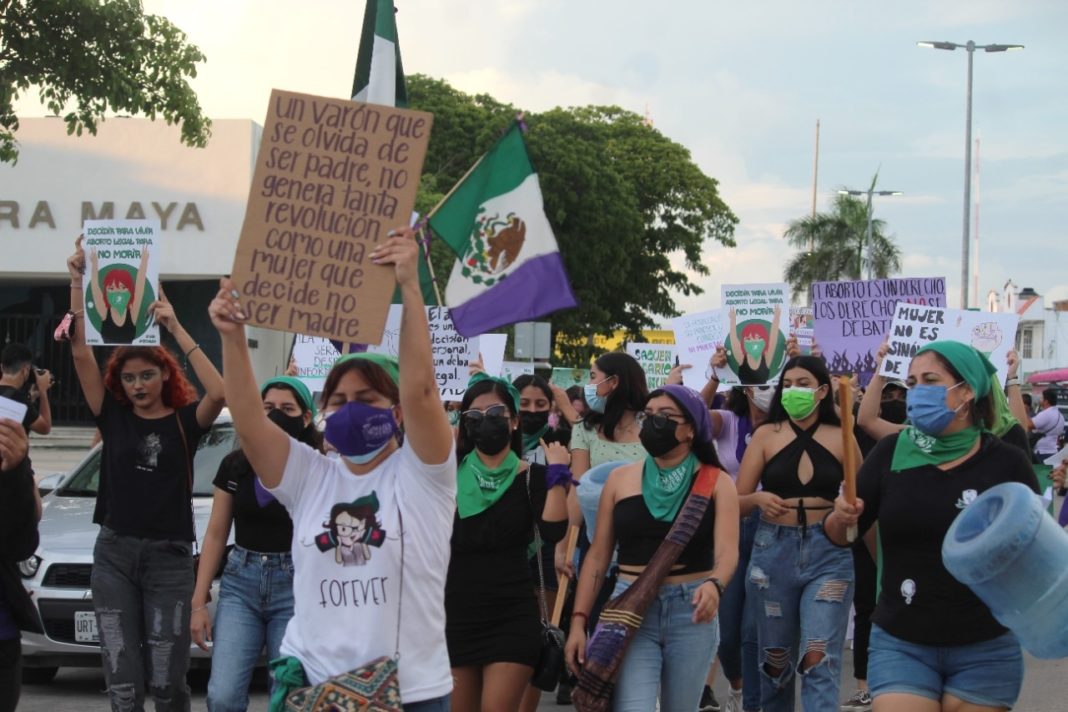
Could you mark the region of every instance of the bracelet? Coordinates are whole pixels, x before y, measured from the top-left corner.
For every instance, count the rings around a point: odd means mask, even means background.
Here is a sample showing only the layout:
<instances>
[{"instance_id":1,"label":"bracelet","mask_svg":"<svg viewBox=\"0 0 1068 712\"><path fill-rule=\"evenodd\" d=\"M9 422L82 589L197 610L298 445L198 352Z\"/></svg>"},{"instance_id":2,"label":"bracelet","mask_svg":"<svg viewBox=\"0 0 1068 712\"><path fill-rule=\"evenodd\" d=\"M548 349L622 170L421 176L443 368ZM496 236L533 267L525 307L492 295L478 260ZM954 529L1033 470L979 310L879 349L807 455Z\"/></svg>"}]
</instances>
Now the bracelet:
<instances>
[{"instance_id":1,"label":"bracelet","mask_svg":"<svg viewBox=\"0 0 1068 712\"><path fill-rule=\"evenodd\" d=\"M551 464L546 466L545 480L547 490L560 485L569 486L574 481L569 466L564 464Z\"/></svg>"},{"instance_id":2,"label":"bracelet","mask_svg":"<svg viewBox=\"0 0 1068 712\"><path fill-rule=\"evenodd\" d=\"M712 375L710 380L713 380L717 382L721 382L720 381L716 367L713 366L711 367L712 371Z\"/></svg>"},{"instance_id":3,"label":"bracelet","mask_svg":"<svg viewBox=\"0 0 1068 712\"><path fill-rule=\"evenodd\" d=\"M83 288L83 284L81 283L77 283L72 282L69 286L73 289L79 289Z\"/></svg>"},{"instance_id":4,"label":"bracelet","mask_svg":"<svg viewBox=\"0 0 1068 712\"><path fill-rule=\"evenodd\" d=\"M571 614L571 618L572 622L575 618L581 618L588 623L589 619L588 614L581 612L574 612Z\"/></svg>"},{"instance_id":5,"label":"bracelet","mask_svg":"<svg viewBox=\"0 0 1068 712\"><path fill-rule=\"evenodd\" d=\"M712 583L716 588L721 598L724 593L726 587L719 578L713 576L705 579L702 583Z\"/></svg>"},{"instance_id":6,"label":"bracelet","mask_svg":"<svg viewBox=\"0 0 1068 712\"><path fill-rule=\"evenodd\" d=\"M195 351L201 348L199 344L195 344L194 347L193 347L186 352L184 358L188 359L190 355L191 354Z\"/></svg>"},{"instance_id":7,"label":"bracelet","mask_svg":"<svg viewBox=\"0 0 1068 712\"><path fill-rule=\"evenodd\" d=\"M204 605L199 607L196 607L191 609L191 613L193 613L205 610L207 608L207 604Z\"/></svg>"},{"instance_id":8,"label":"bracelet","mask_svg":"<svg viewBox=\"0 0 1068 712\"><path fill-rule=\"evenodd\" d=\"M1016 386L1020 386L1020 379L1017 377L1011 377L1005 380L1005 388Z\"/></svg>"}]
</instances>

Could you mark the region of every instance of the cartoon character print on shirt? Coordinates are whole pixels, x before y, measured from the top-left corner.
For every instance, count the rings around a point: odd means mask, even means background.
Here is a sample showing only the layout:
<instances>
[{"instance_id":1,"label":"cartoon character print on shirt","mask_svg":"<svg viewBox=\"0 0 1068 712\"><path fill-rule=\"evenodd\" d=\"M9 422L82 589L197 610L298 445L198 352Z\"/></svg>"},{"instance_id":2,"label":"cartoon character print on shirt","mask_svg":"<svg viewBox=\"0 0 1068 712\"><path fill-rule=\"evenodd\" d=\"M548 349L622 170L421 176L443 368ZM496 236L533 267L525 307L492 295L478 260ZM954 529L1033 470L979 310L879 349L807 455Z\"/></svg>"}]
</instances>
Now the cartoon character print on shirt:
<instances>
[{"instance_id":1,"label":"cartoon character print on shirt","mask_svg":"<svg viewBox=\"0 0 1068 712\"><path fill-rule=\"evenodd\" d=\"M973 489L968 489L963 491L961 497L957 500L956 505L957 508L963 510L974 502L978 496L977 490Z\"/></svg>"},{"instance_id":2,"label":"cartoon character print on shirt","mask_svg":"<svg viewBox=\"0 0 1068 712\"><path fill-rule=\"evenodd\" d=\"M160 435L152 432L144 437L138 446L138 465L153 469L158 467L158 457L162 449L162 445Z\"/></svg>"},{"instance_id":3,"label":"cartoon character print on shirt","mask_svg":"<svg viewBox=\"0 0 1068 712\"><path fill-rule=\"evenodd\" d=\"M376 492L359 498L350 503L337 503L331 508L329 518L321 525L327 530L315 537L316 546L324 553L333 549L336 563L342 566L365 566L371 559L372 554L371 547L381 547L386 539L386 533L377 519L379 504Z\"/></svg>"}]
</instances>

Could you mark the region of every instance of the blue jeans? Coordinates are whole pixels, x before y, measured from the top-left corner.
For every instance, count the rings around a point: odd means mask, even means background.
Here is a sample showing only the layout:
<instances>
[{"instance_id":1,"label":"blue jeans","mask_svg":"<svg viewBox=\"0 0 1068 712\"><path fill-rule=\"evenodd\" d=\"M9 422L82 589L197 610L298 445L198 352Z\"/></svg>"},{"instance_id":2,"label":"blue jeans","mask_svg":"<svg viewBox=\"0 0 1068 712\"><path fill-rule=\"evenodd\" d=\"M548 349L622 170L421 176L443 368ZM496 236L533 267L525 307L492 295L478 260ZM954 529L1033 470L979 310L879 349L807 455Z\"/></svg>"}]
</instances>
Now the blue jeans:
<instances>
[{"instance_id":1,"label":"blue jeans","mask_svg":"<svg viewBox=\"0 0 1068 712\"><path fill-rule=\"evenodd\" d=\"M896 637L873 624L870 641L870 683L873 696L891 693L905 693L940 701L947 693L974 705L1012 708L1019 697L1024 675L1024 662L1019 642L1010 631L995 639L966 645L940 647L916 644Z\"/></svg>"},{"instance_id":2,"label":"blue jeans","mask_svg":"<svg viewBox=\"0 0 1068 712\"><path fill-rule=\"evenodd\" d=\"M761 662L762 708L764 712L793 712L795 693L794 671L802 678L801 706L805 712L821 712L837 709L844 639L853 595L854 575L851 549L834 546L827 538L820 523L803 527L777 525L761 520L757 529L747 577L747 596L752 598L756 613Z\"/></svg>"},{"instance_id":3,"label":"blue jeans","mask_svg":"<svg viewBox=\"0 0 1068 712\"><path fill-rule=\"evenodd\" d=\"M451 694L442 697L411 703L402 704L403 712L450 712L451 708Z\"/></svg>"},{"instance_id":4,"label":"blue jeans","mask_svg":"<svg viewBox=\"0 0 1068 712\"><path fill-rule=\"evenodd\" d=\"M727 680L743 679L743 710L760 710L760 680L757 661L757 636L755 612L752 600L746 597L746 573L750 560L755 534L761 514L755 510L751 515L741 520L739 542L739 559L736 571L725 589L719 608L720 634L721 638L718 653Z\"/></svg>"},{"instance_id":5,"label":"blue jeans","mask_svg":"<svg viewBox=\"0 0 1068 712\"><path fill-rule=\"evenodd\" d=\"M222 578L213 632L212 665L206 703L210 712L245 711L249 706L248 691L253 671L266 644L267 660L277 658L286 626L293 614L293 565L290 553L260 554L235 545L228 557Z\"/></svg>"},{"instance_id":6,"label":"blue jeans","mask_svg":"<svg viewBox=\"0 0 1068 712\"><path fill-rule=\"evenodd\" d=\"M649 712L655 709L659 689L661 712L694 712L698 707L705 679L716 652L719 634L717 618L706 624L694 624L692 598L701 581L688 583L663 585L645 613L642 624L627 649L616 678L612 708L613 712ZM625 591L632 582L620 580L616 585L613 598Z\"/></svg>"}]
</instances>

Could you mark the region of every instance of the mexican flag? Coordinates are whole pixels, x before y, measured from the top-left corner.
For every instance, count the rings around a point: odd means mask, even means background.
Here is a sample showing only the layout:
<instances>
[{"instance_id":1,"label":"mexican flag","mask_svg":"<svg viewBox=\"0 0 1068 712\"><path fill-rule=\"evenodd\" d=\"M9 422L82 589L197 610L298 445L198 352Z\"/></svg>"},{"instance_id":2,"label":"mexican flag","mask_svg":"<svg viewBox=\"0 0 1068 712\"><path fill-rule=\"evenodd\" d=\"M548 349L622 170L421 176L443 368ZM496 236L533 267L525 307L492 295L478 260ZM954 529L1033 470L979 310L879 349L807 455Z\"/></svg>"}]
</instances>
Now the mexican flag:
<instances>
[{"instance_id":1,"label":"mexican flag","mask_svg":"<svg viewBox=\"0 0 1068 712\"><path fill-rule=\"evenodd\" d=\"M351 100L407 108L407 96L397 34L394 6L392 0L367 0Z\"/></svg>"},{"instance_id":2,"label":"mexican flag","mask_svg":"<svg viewBox=\"0 0 1068 712\"><path fill-rule=\"evenodd\" d=\"M577 305L556 241L545 213L538 177L531 164L519 124L515 123L430 215L429 224L459 257L450 276L445 297L456 330L465 337L472 337L513 323L530 320Z\"/></svg>"}]
</instances>

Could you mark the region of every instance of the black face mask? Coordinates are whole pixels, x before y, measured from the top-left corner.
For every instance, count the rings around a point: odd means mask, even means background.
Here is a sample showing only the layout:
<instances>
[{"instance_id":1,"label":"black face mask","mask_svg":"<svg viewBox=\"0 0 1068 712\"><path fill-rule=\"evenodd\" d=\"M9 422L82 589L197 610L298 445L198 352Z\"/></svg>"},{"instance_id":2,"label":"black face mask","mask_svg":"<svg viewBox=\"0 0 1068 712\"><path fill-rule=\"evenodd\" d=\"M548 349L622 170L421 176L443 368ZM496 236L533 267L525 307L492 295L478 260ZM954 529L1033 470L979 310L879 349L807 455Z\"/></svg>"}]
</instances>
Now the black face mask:
<instances>
[{"instance_id":1,"label":"black face mask","mask_svg":"<svg viewBox=\"0 0 1068 712\"><path fill-rule=\"evenodd\" d=\"M509 418L502 416L484 416L476 421L469 418L464 418L464 425L466 434L473 442L476 448L483 453L490 456L496 455L509 446L511 435L511 431Z\"/></svg>"},{"instance_id":2,"label":"black face mask","mask_svg":"<svg viewBox=\"0 0 1068 712\"><path fill-rule=\"evenodd\" d=\"M668 426L658 427L656 421L660 418L648 417L642 422L640 433L640 441L647 452L654 457L660 457L668 453L680 444L675 434L677 426L675 422L668 420Z\"/></svg>"},{"instance_id":3,"label":"black face mask","mask_svg":"<svg viewBox=\"0 0 1068 712\"><path fill-rule=\"evenodd\" d=\"M523 434L532 435L537 433L548 424L549 411L533 412L523 411L520 415L520 422Z\"/></svg>"},{"instance_id":4,"label":"black face mask","mask_svg":"<svg viewBox=\"0 0 1068 712\"><path fill-rule=\"evenodd\" d=\"M880 414L881 418L895 424L902 424L905 422L907 413L907 405L905 401L899 400L888 400L881 403Z\"/></svg>"},{"instance_id":5,"label":"black face mask","mask_svg":"<svg viewBox=\"0 0 1068 712\"><path fill-rule=\"evenodd\" d=\"M276 408L272 408L267 414L267 418L286 433L295 439L298 438L305 428L304 420L302 415L295 416L291 416Z\"/></svg>"}]
</instances>

